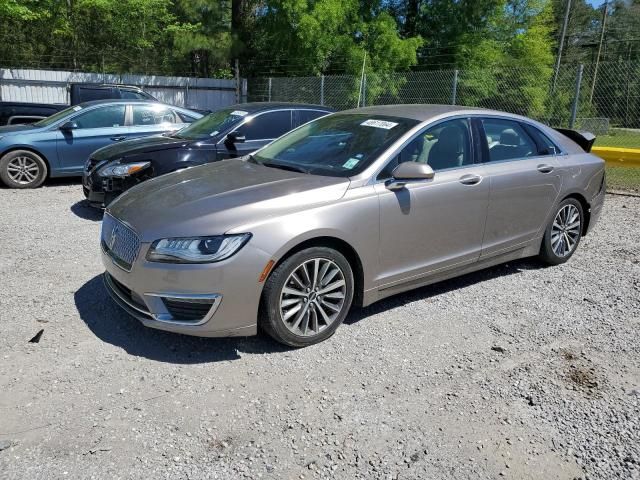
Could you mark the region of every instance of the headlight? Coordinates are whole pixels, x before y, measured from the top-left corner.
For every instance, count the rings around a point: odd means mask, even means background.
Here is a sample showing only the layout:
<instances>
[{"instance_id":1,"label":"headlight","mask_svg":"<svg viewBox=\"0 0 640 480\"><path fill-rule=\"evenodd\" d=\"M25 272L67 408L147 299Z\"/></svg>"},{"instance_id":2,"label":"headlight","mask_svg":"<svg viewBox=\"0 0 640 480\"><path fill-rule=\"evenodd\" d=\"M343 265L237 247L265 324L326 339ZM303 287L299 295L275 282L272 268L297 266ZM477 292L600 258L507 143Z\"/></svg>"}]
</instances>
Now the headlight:
<instances>
[{"instance_id":1,"label":"headlight","mask_svg":"<svg viewBox=\"0 0 640 480\"><path fill-rule=\"evenodd\" d=\"M110 163L102 168L98 172L100 176L128 176L140 171L150 166L150 162L141 162L126 164L118 164L114 162Z\"/></svg>"},{"instance_id":2,"label":"headlight","mask_svg":"<svg viewBox=\"0 0 640 480\"><path fill-rule=\"evenodd\" d=\"M229 258L242 248L248 241L252 237L250 233L226 235L207 237L173 238L163 239L155 241L151 246L147 254L147 260L153 262L186 263L206 263L217 262Z\"/></svg>"}]
</instances>

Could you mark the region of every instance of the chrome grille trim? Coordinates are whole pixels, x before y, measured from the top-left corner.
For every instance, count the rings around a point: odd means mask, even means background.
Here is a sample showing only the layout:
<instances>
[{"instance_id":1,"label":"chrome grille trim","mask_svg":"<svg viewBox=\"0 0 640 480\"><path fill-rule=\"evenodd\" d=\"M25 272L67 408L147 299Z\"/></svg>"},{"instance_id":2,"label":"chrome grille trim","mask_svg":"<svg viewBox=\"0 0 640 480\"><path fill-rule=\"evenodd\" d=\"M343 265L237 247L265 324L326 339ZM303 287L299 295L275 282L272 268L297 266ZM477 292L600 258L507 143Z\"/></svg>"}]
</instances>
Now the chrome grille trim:
<instances>
[{"instance_id":1,"label":"chrome grille trim","mask_svg":"<svg viewBox=\"0 0 640 480\"><path fill-rule=\"evenodd\" d=\"M110 256L115 264L126 271L130 271L133 264L140 250L140 241L138 236L132 228L105 212L102 223L101 240L102 249Z\"/></svg>"}]
</instances>

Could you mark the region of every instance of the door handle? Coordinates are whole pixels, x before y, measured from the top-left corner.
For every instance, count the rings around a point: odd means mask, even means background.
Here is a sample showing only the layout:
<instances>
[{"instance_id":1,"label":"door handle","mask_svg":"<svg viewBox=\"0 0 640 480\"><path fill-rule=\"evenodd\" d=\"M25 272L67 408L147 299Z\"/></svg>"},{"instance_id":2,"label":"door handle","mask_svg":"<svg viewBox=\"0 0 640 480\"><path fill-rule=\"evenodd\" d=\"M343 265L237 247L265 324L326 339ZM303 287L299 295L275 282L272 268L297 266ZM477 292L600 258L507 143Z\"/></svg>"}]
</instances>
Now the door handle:
<instances>
[{"instance_id":1,"label":"door handle","mask_svg":"<svg viewBox=\"0 0 640 480\"><path fill-rule=\"evenodd\" d=\"M537 170L542 173L551 173L554 169L554 167L550 165L546 164L541 164L537 166Z\"/></svg>"},{"instance_id":2,"label":"door handle","mask_svg":"<svg viewBox=\"0 0 640 480\"><path fill-rule=\"evenodd\" d=\"M482 176L473 174L466 174L468 175L463 175L459 180L461 184L468 185L474 185L478 184L482 180Z\"/></svg>"},{"instance_id":3,"label":"door handle","mask_svg":"<svg viewBox=\"0 0 640 480\"><path fill-rule=\"evenodd\" d=\"M126 137L124 136L118 136L114 137L111 137L111 140L116 141L122 141L126 139Z\"/></svg>"}]
</instances>

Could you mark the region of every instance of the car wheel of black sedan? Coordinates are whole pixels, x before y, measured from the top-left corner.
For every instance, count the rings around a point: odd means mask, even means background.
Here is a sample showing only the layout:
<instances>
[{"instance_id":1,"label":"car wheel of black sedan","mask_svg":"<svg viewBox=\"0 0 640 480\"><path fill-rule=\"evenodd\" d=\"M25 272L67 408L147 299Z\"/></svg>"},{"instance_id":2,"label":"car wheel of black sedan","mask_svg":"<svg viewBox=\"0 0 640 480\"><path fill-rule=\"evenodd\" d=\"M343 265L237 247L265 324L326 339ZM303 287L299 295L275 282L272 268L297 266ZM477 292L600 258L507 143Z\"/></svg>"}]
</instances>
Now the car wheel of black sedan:
<instances>
[{"instance_id":1,"label":"car wheel of black sedan","mask_svg":"<svg viewBox=\"0 0 640 480\"><path fill-rule=\"evenodd\" d=\"M344 256L335 250L324 247L312 247L296 253L282 262L272 273L265 285L261 308L262 328L277 341L293 347L303 347L323 341L332 335L344 320L352 303L354 288L354 278L350 264Z\"/></svg>"},{"instance_id":2,"label":"car wheel of black sedan","mask_svg":"<svg viewBox=\"0 0 640 480\"><path fill-rule=\"evenodd\" d=\"M557 265L566 262L573 254L576 250L582 236L584 217L582 206L579 201L573 198L568 198L561 202L556 211L545 232L540 253L540 258L546 263L553 265Z\"/></svg>"},{"instance_id":3,"label":"car wheel of black sedan","mask_svg":"<svg viewBox=\"0 0 640 480\"><path fill-rule=\"evenodd\" d=\"M47 177L47 166L44 160L39 156L31 151L21 150L17 150L8 153L0 159L0 178L8 187L22 189L39 187Z\"/></svg>"}]
</instances>

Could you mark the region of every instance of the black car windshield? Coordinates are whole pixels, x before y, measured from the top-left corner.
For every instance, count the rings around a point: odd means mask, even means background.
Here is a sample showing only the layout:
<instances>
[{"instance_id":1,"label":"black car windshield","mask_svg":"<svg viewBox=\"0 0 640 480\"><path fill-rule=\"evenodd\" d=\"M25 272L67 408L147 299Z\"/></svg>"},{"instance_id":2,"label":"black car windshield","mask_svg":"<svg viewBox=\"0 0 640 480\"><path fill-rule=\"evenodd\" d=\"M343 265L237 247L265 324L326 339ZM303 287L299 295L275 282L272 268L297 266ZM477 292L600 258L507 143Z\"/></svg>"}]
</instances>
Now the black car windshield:
<instances>
[{"instance_id":1,"label":"black car windshield","mask_svg":"<svg viewBox=\"0 0 640 480\"><path fill-rule=\"evenodd\" d=\"M60 120L75 112L80 111L83 107L79 105L75 105L77 106L70 107L43 119L35 123L34 122L34 126L39 127L45 127L51 125Z\"/></svg>"},{"instance_id":2,"label":"black car windshield","mask_svg":"<svg viewBox=\"0 0 640 480\"><path fill-rule=\"evenodd\" d=\"M363 171L391 145L419 122L411 119L387 116L359 114L346 114L336 113L313 121L271 143L253 156L255 161L264 165L302 171L313 174L342 177L353 176Z\"/></svg>"},{"instance_id":3,"label":"black car windshield","mask_svg":"<svg viewBox=\"0 0 640 480\"><path fill-rule=\"evenodd\" d=\"M203 140L214 136L234 125L240 122L249 112L241 110L225 109L221 109L203 117L172 135L173 137L190 140Z\"/></svg>"}]
</instances>

